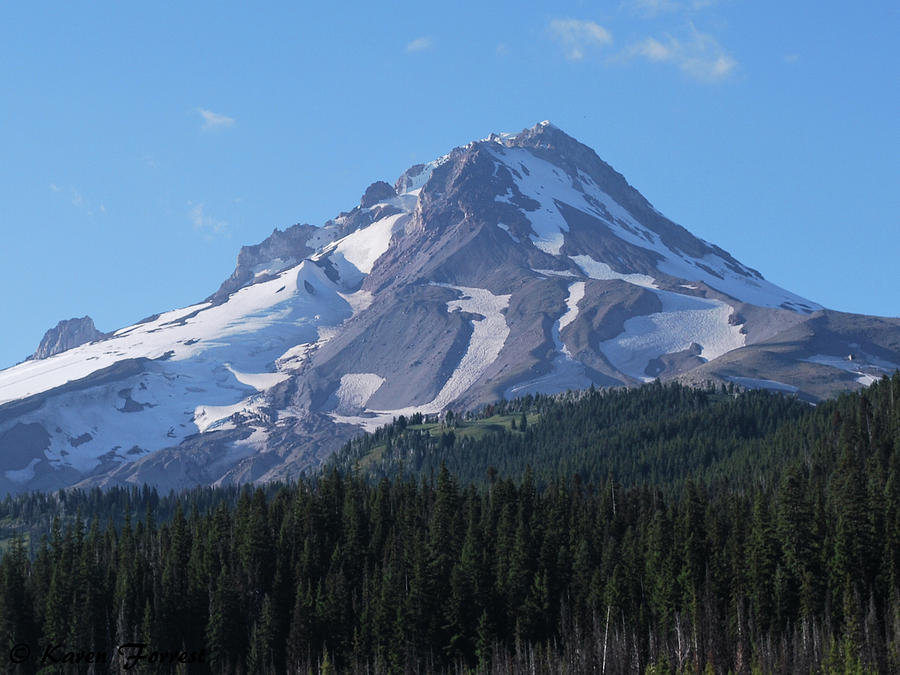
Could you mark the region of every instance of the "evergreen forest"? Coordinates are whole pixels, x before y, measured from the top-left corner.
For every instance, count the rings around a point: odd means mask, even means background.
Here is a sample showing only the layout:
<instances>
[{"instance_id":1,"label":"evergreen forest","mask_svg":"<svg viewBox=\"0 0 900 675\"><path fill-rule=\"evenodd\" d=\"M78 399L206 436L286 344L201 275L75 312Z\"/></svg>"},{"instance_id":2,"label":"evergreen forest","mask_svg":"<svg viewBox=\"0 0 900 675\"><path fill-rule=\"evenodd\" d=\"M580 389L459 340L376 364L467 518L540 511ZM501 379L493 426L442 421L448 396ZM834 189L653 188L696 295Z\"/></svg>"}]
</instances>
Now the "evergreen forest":
<instances>
[{"instance_id":1,"label":"evergreen forest","mask_svg":"<svg viewBox=\"0 0 900 675\"><path fill-rule=\"evenodd\" d=\"M900 673L900 373L864 389L815 406L775 393L654 383L634 389L595 390L498 402L479 412L397 418L393 424L348 443L321 470L288 484L200 489L164 496L147 487L21 495L0 501L0 661L9 673L439 673Z\"/></svg>"}]
</instances>

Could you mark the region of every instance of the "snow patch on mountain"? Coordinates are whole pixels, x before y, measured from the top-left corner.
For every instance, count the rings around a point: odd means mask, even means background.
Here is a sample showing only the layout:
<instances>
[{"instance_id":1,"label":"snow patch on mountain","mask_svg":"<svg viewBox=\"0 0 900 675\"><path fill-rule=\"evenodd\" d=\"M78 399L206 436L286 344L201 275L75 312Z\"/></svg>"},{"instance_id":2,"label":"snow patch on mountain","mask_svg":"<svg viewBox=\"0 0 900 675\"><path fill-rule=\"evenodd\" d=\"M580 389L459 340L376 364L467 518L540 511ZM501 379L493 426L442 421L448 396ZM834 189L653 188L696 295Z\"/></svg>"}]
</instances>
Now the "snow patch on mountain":
<instances>
[{"instance_id":1,"label":"snow patch on mountain","mask_svg":"<svg viewBox=\"0 0 900 675\"><path fill-rule=\"evenodd\" d=\"M516 243L521 243L520 239L512 233L507 225L501 222L497 222L497 227L506 232L511 239Z\"/></svg>"},{"instance_id":2,"label":"snow patch on mountain","mask_svg":"<svg viewBox=\"0 0 900 675\"><path fill-rule=\"evenodd\" d=\"M839 369L857 376L856 381L863 385L867 386L879 380L885 375L889 376L896 370L900 369L898 365L861 352L852 358L819 354L803 359L804 361Z\"/></svg>"},{"instance_id":3,"label":"snow patch on mountain","mask_svg":"<svg viewBox=\"0 0 900 675\"><path fill-rule=\"evenodd\" d=\"M652 381L646 370L650 361L665 355L688 350L694 342L701 347L700 357L709 361L745 344L745 337L740 331L740 326L728 324L733 310L730 306L720 301L691 297L665 291L656 291L662 303L662 312L633 317L625 321L623 333L609 340L600 343L600 349L617 369L639 381Z\"/></svg>"},{"instance_id":4,"label":"snow patch on mountain","mask_svg":"<svg viewBox=\"0 0 900 675\"><path fill-rule=\"evenodd\" d=\"M260 373L247 373L238 371L226 363L225 366L235 377L241 383L254 388L258 391L263 391L272 387L288 378L290 374L278 372L272 373L268 372Z\"/></svg>"},{"instance_id":5,"label":"snow patch on mountain","mask_svg":"<svg viewBox=\"0 0 900 675\"><path fill-rule=\"evenodd\" d=\"M329 257L338 268L342 278L354 286L361 281L362 276L370 273L374 264L388 249L394 229L401 219L408 217L406 213L399 213L381 219L364 228L356 231L337 241L333 246L334 253ZM355 273L347 273L346 266L342 264L343 260L353 266ZM323 251L323 255L331 252L332 247L328 247Z\"/></svg>"},{"instance_id":6,"label":"snow patch on mountain","mask_svg":"<svg viewBox=\"0 0 900 675\"><path fill-rule=\"evenodd\" d=\"M435 284L459 291L463 297L447 302L448 311L462 311L482 316L472 322L473 330L467 350L456 369L432 402L428 404L429 412L442 410L454 400L462 395L474 384L497 357L502 349L509 334L509 329L503 312L508 306L511 295L495 295L485 289Z\"/></svg>"},{"instance_id":7,"label":"snow patch on mountain","mask_svg":"<svg viewBox=\"0 0 900 675\"><path fill-rule=\"evenodd\" d=\"M386 379L374 373L353 373L342 375L339 387L335 393L338 403L335 410L341 412L358 410L365 407L366 403L384 383Z\"/></svg>"},{"instance_id":8,"label":"snow patch on mountain","mask_svg":"<svg viewBox=\"0 0 900 675\"><path fill-rule=\"evenodd\" d=\"M578 303L584 298L586 282L575 282L569 286L569 293L566 299L567 312L561 316L556 326L556 333L560 331L576 319L578 314ZM561 348L565 351L565 345Z\"/></svg>"},{"instance_id":9,"label":"snow patch on mountain","mask_svg":"<svg viewBox=\"0 0 900 675\"><path fill-rule=\"evenodd\" d=\"M435 168L440 166L449 160L450 155L446 154L437 159L427 163L421 167L420 171L412 176L408 170L401 179L405 184L399 186L401 194L417 192L428 182Z\"/></svg>"},{"instance_id":10,"label":"snow patch on mountain","mask_svg":"<svg viewBox=\"0 0 900 675\"><path fill-rule=\"evenodd\" d=\"M196 426L199 432L203 433L213 428L221 430L228 428L234 428L234 424L225 425L219 424L221 421L229 419L235 414L240 412L249 410L255 399L249 396L248 398L231 405L214 406L212 405L200 405L195 408L192 421Z\"/></svg>"},{"instance_id":11,"label":"snow patch on mountain","mask_svg":"<svg viewBox=\"0 0 900 675\"><path fill-rule=\"evenodd\" d=\"M647 275L639 274L624 274L616 272L607 264L602 262L597 261L587 255L569 256L587 276L593 279L600 280L621 280L631 284L657 290L659 288L654 278Z\"/></svg>"}]
</instances>

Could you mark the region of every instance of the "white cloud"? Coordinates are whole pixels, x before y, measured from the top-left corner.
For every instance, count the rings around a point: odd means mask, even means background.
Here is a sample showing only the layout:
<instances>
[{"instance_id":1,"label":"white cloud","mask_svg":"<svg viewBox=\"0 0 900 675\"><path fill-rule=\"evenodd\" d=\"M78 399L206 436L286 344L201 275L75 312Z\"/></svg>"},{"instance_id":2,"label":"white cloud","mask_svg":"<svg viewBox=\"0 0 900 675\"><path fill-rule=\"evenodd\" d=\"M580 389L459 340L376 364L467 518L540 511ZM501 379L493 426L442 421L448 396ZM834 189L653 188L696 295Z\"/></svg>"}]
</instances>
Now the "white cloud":
<instances>
[{"instance_id":1,"label":"white cloud","mask_svg":"<svg viewBox=\"0 0 900 675\"><path fill-rule=\"evenodd\" d=\"M549 22L548 29L551 37L563 47L566 59L574 61L583 60L589 50L607 45L612 43L612 35L607 29L592 21L572 19L554 19Z\"/></svg>"},{"instance_id":2,"label":"white cloud","mask_svg":"<svg viewBox=\"0 0 900 675\"><path fill-rule=\"evenodd\" d=\"M430 49L433 45L433 41L430 37L426 37L419 37L413 40L406 45L406 52L411 53L424 51Z\"/></svg>"},{"instance_id":3,"label":"white cloud","mask_svg":"<svg viewBox=\"0 0 900 675\"><path fill-rule=\"evenodd\" d=\"M674 53L672 48L664 45L654 38L648 38L634 46L635 52L652 61L663 61L671 59Z\"/></svg>"},{"instance_id":4,"label":"white cloud","mask_svg":"<svg viewBox=\"0 0 900 675\"><path fill-rule=\"evenodd\" d=\"M504 57L510 54L509 46L505 43L498 43L495 49L497 56Z\"/></svg>"},{"instance_id":5,"label":"white cloud","mask_svg":"<svg viewBox=\"0 0 900 675\"><path fill-rule=\"evenodd\" d=\"M210 130L230 127L234 125L236 119L205 109L199 108L197 111L202 117L204 121L201 128L204 130Z\"/></svg>"},{"instance_id":6,"label":"white cloud","mask_svg":"<svg viewBox=\"0 0 900 675\"><path fill-rule=\"evenodd\" d=\"M227 222L206 213L204 203L198 203L188 202L189 210L188 214L194 230L203 234L207 239L211 239L215 235L221 234L227 232Z\"/></svg>"},{"instance_id":7,"label":"white cloud","mask_svg":"<svg viewBox=\"0 0 900 675\"><path fill-rule=\"evenodd\" d=\"M721 81L729 77L737 67L737 62L718 42L713 36L699 32L691 24L689 38L681 40L667 34L663 40L650 37L633 44L625 52L626 56L643 58L652 62L670 63L695 80L708 83Z\"/></svg>"}]
</instances>

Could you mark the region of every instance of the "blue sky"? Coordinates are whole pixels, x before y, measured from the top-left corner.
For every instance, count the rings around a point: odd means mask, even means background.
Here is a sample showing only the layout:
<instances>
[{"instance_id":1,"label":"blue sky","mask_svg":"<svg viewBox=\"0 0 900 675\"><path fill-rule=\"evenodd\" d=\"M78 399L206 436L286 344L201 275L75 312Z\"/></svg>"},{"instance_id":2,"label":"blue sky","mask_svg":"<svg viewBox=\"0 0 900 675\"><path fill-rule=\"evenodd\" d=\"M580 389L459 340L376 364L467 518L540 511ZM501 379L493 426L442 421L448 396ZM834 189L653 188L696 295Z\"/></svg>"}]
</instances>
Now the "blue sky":
<instances>
[{"instance_id":1,"label":"blue sky","mask_svg":"<svg viewBox=\"0 0 900 675\"><path fill-rule=\"evenodd\" d=\"M900 183L900 64L898 4L892 1L795 3L741 0L615 0L610 2L382 3L189 3L9 3L0 10L0 309L5 328L0 343L0 368L31 354L46 329L61 319L90 314L100 330L111 331L154 313L200 301L231 273L239 249L297 221L317 224L355 205L368 183L394 179L405 169L493 131L517 131L546 118L593 148L665 214L785 287L838 310L900 316Z\"/></svg>"}]
</instances>

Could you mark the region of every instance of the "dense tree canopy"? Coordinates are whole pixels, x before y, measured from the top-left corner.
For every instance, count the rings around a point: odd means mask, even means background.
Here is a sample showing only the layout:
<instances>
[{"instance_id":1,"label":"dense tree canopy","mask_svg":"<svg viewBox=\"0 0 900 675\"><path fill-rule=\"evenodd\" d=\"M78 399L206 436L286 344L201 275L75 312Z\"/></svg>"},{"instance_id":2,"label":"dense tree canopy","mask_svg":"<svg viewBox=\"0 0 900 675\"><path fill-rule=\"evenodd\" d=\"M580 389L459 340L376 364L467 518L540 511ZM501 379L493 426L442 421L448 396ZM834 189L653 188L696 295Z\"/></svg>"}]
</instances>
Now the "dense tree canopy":
<instances>
[{"instance_id":1,"label":"dense tree canopy","mask_svg":"<svg viewBox=\"0 0 900 675\"><path fill-rule=\"evenodd\" d=\"M451 424L407 418L345 448L325 472L288 485L222 490L204 489L161 498L151 490L122 489L7 498L0 506L0 519L7 537L0 565L0 660L25 643L32 652L21 664L5 663L10 672L36 672L49 644L51 658L102 652L96 673L124 668L120 644L147 644L145 658L194 660L192 664L154 664L154 670L225 673L478 671L589 672L900 672L900 374L816 408L773 394L652 385L638 389L502 402L478 416L458 414ZM84 663L54 667L65 672L86 672Z\"/></svg>"}]
</instances>

